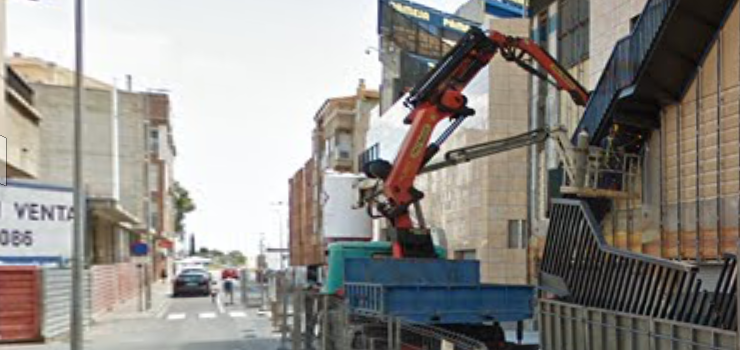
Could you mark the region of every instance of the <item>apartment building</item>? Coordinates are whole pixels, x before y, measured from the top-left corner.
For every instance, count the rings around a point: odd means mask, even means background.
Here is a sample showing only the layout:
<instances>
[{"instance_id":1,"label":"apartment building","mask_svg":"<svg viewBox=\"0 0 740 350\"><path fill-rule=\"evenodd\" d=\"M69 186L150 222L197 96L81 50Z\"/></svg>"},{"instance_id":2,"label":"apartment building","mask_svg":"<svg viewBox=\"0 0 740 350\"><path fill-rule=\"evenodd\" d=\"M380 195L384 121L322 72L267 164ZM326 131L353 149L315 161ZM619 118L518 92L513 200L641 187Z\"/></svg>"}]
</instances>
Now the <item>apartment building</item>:
<instances>
[{"instance_id":1,"label":"apartment building","mask_svg":"<svg viewBox=\"0 0 740 350\"><path fill-rule=\"evenodd\" d=\"M371 111L378 106L380 98L377 91L368 89L362 79L354 95L327 99L314 115L313 146L313 157L289 180L290 192L289 206L290 214L290 253L291 265L318 265L324 262L324 249L327 242L322 235L323 213L324 205L327 196L324 189L325 178L334 174L355 174L361 171L361 163L360 156L365 148L365 136L370 126Z\"/></svg>"},{"instance_id":2,"label":"apartment building","mask_svg":"<svg viewBox=\"0 0 740 350\"><path fill-rule=\"evenodd\" d=\"M168 183L170 176L156 175L157 179L148 179L160 170L158 162L171 162L172 154L171 140L164 115L169 112L161 94L126 91L90 77L85 77L85 113L83 123L83 153L85 190L88 198L88 257L93 264L108 264L132 261L138 259L150 264L150 258L136 257L132 252L131 246L142 241L153 247L166 219L157 209L168 203L156 197L167 192L157 185ZM65 186L72 186L73 146L73 71L41 59L16 55L9 59L10 66L27 81L34 92L35 107L45 116L40 126L40 142L38 177L43 182ZM164 131L162 150L157 150L164 158L151 157L147 145L152 143L150 125Z\"/></svg>"}]
</instances>

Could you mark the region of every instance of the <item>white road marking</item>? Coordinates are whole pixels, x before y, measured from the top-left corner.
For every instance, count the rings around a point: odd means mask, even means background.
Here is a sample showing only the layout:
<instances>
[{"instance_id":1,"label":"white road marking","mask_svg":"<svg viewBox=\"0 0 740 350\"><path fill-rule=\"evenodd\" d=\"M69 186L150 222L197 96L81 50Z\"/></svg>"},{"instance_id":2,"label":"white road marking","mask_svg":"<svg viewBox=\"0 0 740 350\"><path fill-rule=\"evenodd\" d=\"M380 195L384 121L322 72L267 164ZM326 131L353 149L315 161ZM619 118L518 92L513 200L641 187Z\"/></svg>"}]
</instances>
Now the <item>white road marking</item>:
<instances>
[{"instance_id":1,"label":"white road marking","mask_svg":"<svg viewBox=\"0 0 740 350\"><path fill-rule=\"evenodd\" d=\"M187 318L185 317L187 316L183 313L176 313L174 314L170 314L167 316L167 320L179 320Z\"/></svg>"},{"instance_id":2,"label":"white road marking","mask_svg":"<svg viewBox=\"0 0 740 350\"><path fill-rule=\"evenodd\" d=\"M241 318L246 317L246 313L242 311L233 311L229 313L230 316L234 318Z\"/></svg>"},{"instance_id":3,"label":"white road marking","mask_svg":"<svg viewBox=\"0 0 740 350\"><path fill-rule=\"evenodd\" d=\"M216 318L216 313L210 312L206 312L208 313L201 313L199 314L199 318L204 319Z\"/></svg>"},{"instance_id":4,"label":"white road marking","mask_svg":"<svg viewBox=\"0 0 740 350\"><path fill-rule=\"evenodd\" d=\"M225 313L224 307L223 305L223 301L221 297L220 292L217 297L217 301L216 302L218 309L219 313Z\"/></svg>"}]
</instances>

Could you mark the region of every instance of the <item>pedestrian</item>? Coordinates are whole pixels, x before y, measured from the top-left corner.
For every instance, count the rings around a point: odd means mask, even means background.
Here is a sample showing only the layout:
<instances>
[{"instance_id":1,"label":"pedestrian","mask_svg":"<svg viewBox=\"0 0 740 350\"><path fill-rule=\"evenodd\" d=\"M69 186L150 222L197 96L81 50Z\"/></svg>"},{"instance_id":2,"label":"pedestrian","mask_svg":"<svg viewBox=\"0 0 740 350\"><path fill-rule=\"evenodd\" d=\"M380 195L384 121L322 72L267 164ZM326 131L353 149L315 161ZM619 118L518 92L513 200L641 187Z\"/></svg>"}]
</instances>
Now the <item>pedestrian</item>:
<instances>
[{"instance_id":1,"label":"pedestrian","mask_svg":"<svg viewBox=\"0 0 740 350\"><path fill-rule=\"evenodd\" d=\"M211 282L211 287L210 289L212 302L216 304L219 292L219 284L215 280Z\"/></svg>"},{"instance_id":2,"label":"pedestrian","mask_svg":"<svg viewBox=\"0 0 740 350\"><path fill-rule=\"evenodd\" d=\"M228 301L227 304L233 305L234 303L234 297L235 279L231 276L227 276L223 281L223 288L225 295L225 297L228 297Z\"/></svg>"}]
</instances>

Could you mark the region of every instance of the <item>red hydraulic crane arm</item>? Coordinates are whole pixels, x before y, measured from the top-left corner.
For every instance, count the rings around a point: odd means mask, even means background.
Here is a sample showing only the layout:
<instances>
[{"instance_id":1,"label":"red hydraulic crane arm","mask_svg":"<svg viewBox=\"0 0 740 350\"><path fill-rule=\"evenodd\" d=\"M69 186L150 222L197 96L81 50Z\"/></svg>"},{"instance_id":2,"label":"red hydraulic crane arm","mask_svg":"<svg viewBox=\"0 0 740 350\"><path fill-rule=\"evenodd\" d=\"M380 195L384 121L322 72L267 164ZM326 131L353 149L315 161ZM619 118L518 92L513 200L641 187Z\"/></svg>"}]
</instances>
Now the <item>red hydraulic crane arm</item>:
<instances>
[{"instance_id":1,"label":"red hydraulic crane arm","mask_svg":"<svg viewBox=\"0 0 740 350\"><path fill-rule=\"evenodd\" d=\"M555 81L553 84L560 90L568 92L575 103L580 106L585 106L589 99L589 93L578 81L574 79L560 63L531 39L507 36L495 31L490 33L489 38L499 46L502 57L509 61L512 61L530 73L539 77L544 80L552 83L547 77L552 77ZM534 60L548 74L544 74L527 63L524 59L525 55Z\"/></svg>"},{"instance_id":2,"label":"red hydraulic crane arm","mask_svg":"<svg viewBox=\"0 0 740 350\"><path fill-rule=\"evenodd\" d=\"M479 28L472 28L426 77L411 91L405 105L413 109L404 121L411 125L393 164L380 160L369 163L364 167L367 176L384 179L383 193L387 200L377 203L377 210L388 219L394 231L392 235L394 257L426 257L434 255L431 239L411 232L414 227L408 208L423 199L423 193L412 186L421 169L438 151L442 144L466 118L475 113L467 105L467 99L461 92L498 51L505 59L515 62L531 73L548 78L524 61L525 54L535 60L555 81L555 85L560 89L569 92L578 105L585 105L588 99L588 92L579 84L546 52L530 40L512 37L493 31L487 35ZM437 123L447 119L453 120L451 124L434 143L429 142Z\"/></svg>"}]
</instances>

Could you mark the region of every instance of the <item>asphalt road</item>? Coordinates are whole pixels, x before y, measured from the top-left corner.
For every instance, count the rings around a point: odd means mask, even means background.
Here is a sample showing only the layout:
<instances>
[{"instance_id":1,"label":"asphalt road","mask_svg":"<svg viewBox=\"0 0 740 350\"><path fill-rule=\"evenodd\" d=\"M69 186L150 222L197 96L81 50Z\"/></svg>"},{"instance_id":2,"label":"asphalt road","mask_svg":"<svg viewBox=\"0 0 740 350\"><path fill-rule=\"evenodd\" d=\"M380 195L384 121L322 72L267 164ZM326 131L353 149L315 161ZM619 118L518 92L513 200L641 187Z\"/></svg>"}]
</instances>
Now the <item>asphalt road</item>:
<instances>
[{"instance_id":1,"label":"asphalt road","mask_svg":"<svg viewBox=\"0 0 740 350\"><path fill-rule=\"evenodd\" d=\"M273 333L266 317L257 315L255 309L245 309L239 304L223 306L221 302L213 303L209 297L191 297L187 298L175 298L170 305L154 318L139 320L120 320L96 327L91 333L91 349L112 350L146 349L157 350L175 349L182 350L262 350L277 349L279 342L279 334Z\"/></svg>"},{"instance_id":2,"label":"asphalt road","mask_svg":"<svg viewBox=\"0 0 740 350\"><path fill-rule=\"evenodd\" d=\"M172 299L168 306L164 308L156 315L108 320L97 324L87 332L85 350L251 350L272 350L279 348L279 333L274 333L266 316L259 316L254 308L246 309L238 303L229 306L211 302L210 297L182 297ZM68 343L48 343L35 345L20 345L8 347L27 350L47 350L68 349Z\"/></svg>"}]
</instances>

